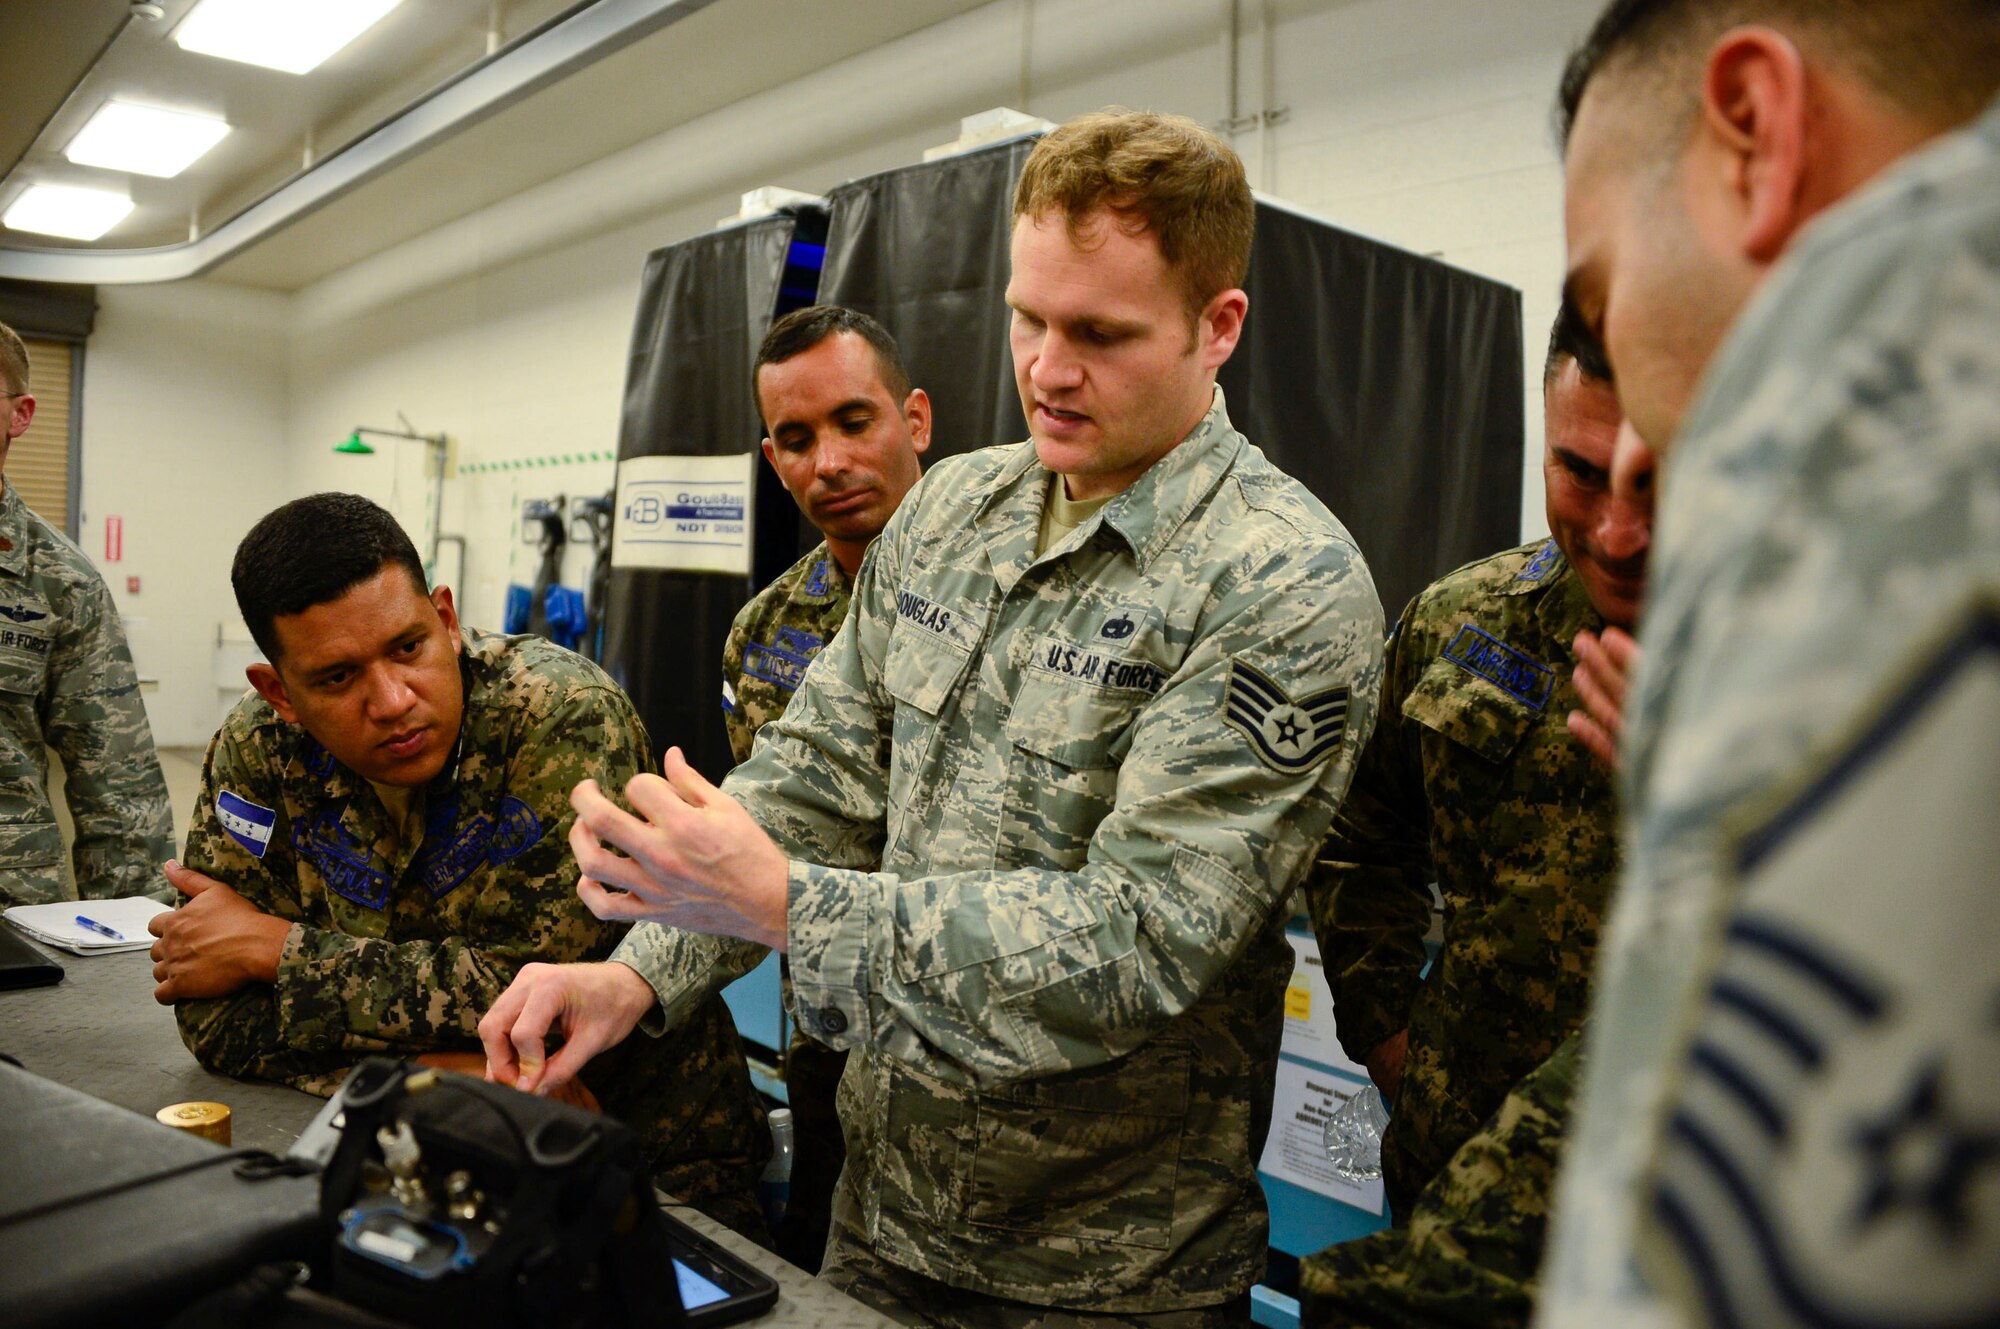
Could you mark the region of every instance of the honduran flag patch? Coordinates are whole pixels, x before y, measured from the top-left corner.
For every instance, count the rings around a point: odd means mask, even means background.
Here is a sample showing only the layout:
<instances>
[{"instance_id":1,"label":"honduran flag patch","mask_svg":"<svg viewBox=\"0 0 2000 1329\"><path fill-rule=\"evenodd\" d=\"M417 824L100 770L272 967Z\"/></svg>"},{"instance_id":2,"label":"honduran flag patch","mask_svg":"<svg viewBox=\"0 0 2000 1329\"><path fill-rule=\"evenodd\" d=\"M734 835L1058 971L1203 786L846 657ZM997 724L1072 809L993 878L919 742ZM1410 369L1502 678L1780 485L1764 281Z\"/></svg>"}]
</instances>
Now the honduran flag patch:
<instances>
[{"instance_id":1,"label":"honduran flag patch","mask_svg":"<svg viewBox=\"0 0 2000 1329\"><path fill-rule=\"evenodd\" d=\"M275 826L276 814L272 809L255 804L224 788L217 795L217 818L228 835L259 860L265 855Z\"/></svg>"}]
</instances>

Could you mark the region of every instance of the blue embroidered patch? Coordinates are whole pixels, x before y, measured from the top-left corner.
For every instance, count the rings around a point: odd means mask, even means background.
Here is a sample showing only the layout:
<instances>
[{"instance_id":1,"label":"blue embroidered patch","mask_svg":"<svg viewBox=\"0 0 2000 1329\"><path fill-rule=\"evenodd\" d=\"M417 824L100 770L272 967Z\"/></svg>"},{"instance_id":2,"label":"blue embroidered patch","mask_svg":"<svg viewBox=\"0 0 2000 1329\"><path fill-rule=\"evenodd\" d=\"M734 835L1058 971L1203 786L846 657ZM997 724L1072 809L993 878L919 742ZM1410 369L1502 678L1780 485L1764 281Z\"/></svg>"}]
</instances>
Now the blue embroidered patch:
<instances>
[{"instance_id":1,"label":"blue embroidered patch","mask_svg":"<svg viewBox=\"0 0 2000 1329\"><path fill-rule=\"evenodd\" d=\"M797 627L781 627L774 636L773 645L778 648L810 659L824 646L824 640L820 637Z\"/></svg>"},{"instance_id":2,"label":"blue embroidered patch","mask_svg":"<svg viewBox=\"0 0 2000 1329\"><path fill-rule=\"evenodd\" d=\"M1511 695L1538 710L1544 709L1553 690L1555 679L1553 671L1470 624L1464 624L1443 653L1444 658L1492 682Z\"/></svg>"},{"instance_id":3,"label":"blue embroidered patch","mask_svg":"<svg viewBox=\"0 0 2000 1329\"><path fill-rule=\"evenodd\" d=\"M1536 554L1517 577L1517 581L1537 582L1548 576L1561 557L1561 550L1552 537Z\"/></svg>"},{"instance_id":4,"label":"blue embroidered patch","mask_svg":"<svg viewBox=\"0 0 2000 1329\"><path fill-rule=\"evenodd\" d=\"M804 594L816 596L825 596L830 590L830 576L827 560L821 559L816 562L804 586Z\"/></svg>"},{"instance_id":5,"label":"blue embroidered patch","mask_svg":"<svg viewBox=\"0 0 2000 1329\"><path fill-rule=\"evenodd\" d=\"M484 866L497 866L523 854L542 838L543 826L533 809L521 800L509 796L503 799L496 818L479 814L453 828L449 826L427 838L427 846L412 865L412 873L434 899L450 892Z\"/></svg>"},{"instance_id":6,"label":"blue embroidered patch","mask_svg":"<svg viewBox=\"0 0 2000 1329\"><path fill-rule=\"evenodd\" d=\"M24 624L48 618L50 614L46 611L38 611L19 606L0 604L0 617L4 617L14 622Z\"/></svg>"},{"instance_id":7,"label":"blue embroidered patch","mask_svg":"<svg viewBox=\"0 0 2000 1329\"><path fill-rule=\"evenodd\" d=\"M520 800L510 796L503 799L494 830L490 860L497 866L519 856L539 841L543 830L542 824L531 806Z\"/></svg>"},{"instance_id":8,"label":"blue embroidered patch","mask_svg":"<svg viewBox=\"0 0 2000 1329\"><path fill-rule=\"evenodd\" d=\"M796 691L810 662L809 659L769 646L753 644L746 648L743 667L746 674L763 679L787 691Z\"/></svg>"},{"instance_id":9,"label":"blue embroidered patch","mask_svg":"<svg viewBox=\"0 0 2000 1329\"><path fill-rule=\"evenodd\" d=\"M277 818L274 810L249 801L224 788L217 794L216 807L218 821L229 836L256 858L262 859L267 851Z\"/></svg>"},{"instance_id":10,"label":"blue embroidered patch","mask_svg":"<svg viewBox=\"0 0 2000 1329\"><path fill-rule=\"evenodd\" d=\"M369 909L381 910L386 903L391 885L388 874L372 866L365 847L340 823L338 808L324 808L293 824L292 845L295 852L314 865L331 891Z\"/></svg>"},{"instance_id":11,"label":"blue embroidered patch","mask_svg":"<svg viewBox=\"0 0 2000 1329\"><path fill-rule=\"evenodd\" d=\"M330 777L336 763L331 753L316 740L308 736L305 747L303 761L307 772L318 779L324 780Z\"/></svg>"}]
</instances>

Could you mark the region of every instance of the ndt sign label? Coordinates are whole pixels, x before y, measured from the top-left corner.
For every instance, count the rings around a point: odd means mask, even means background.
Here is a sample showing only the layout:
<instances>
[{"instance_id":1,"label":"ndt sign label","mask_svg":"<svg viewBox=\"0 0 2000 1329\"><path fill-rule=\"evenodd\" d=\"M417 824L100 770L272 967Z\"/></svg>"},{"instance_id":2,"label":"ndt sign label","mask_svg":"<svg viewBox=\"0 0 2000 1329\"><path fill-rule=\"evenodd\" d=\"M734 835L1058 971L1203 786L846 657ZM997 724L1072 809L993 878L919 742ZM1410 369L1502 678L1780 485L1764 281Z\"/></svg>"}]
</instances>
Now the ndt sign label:
<instances>
[{"instance_id":1,"label":"ndt sign label","mask_svg":"<svg viewBox=\"0 0 2000 1329\"><path fill-rule=\"evenodd\" d=\"M746 576L750 571L750 503L753 490L755 453L719 456L661 456L626 459L619 467L611 563L617 567L717 572Z\"/></svg>"}]
</instances>

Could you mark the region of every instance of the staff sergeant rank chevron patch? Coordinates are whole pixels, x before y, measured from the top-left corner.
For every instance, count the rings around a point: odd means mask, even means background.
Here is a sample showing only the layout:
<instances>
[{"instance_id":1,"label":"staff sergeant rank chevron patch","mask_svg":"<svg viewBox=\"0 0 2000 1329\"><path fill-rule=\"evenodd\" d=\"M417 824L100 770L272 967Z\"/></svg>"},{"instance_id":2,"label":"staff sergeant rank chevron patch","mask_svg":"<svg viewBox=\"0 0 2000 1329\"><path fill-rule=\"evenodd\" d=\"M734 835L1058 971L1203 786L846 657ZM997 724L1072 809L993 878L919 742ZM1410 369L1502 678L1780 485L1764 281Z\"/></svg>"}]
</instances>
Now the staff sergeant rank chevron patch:
<instances>
[{"instance_id":1,"label":"staff sergeant rank chevron patch","mask_svg":"<svg viewBox=\"0 0 2000 1329\"><path fill-rule=\"evenodd\" d=\"M1345 731L1350 691L1343 685L1294 702L1273 679L1239 659L1231 663L1224 701L1225 721L1244 735L1265 765L1284 774L1303 773L1337 749Z\"/></svg>"}]
</instances>

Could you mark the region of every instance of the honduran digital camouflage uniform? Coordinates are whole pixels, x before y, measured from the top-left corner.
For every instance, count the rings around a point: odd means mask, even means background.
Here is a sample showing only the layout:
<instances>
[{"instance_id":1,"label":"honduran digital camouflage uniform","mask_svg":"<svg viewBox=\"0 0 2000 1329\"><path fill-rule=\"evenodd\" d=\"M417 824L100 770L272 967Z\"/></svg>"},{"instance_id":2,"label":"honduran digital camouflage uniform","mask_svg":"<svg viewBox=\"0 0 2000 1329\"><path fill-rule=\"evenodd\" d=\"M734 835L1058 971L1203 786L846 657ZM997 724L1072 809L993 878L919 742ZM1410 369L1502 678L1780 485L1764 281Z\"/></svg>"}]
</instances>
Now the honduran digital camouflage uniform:
<instances>
[{"instance_id":1,"label":"honduran digital camouflage uniform","mask_svg":"<svg viewBox=\"0 0 2000 1329\"><path fill-rule=\"evenodd\" d=\"M466 692L458 750L441 775L414 793L408 822L423 833L404 844L374 788L254 694L238 704L209 746L184 862L232 887L260 909L292 921L274 985L255 984L227 998L177 1003L181 1035L203 1064L222 1073L276 1080L325 1095L364 1054L478 1050L477 1022L525 963L601 960L624 930L594 918L576 897L577 868L568 843L571 788L588 777L614 793L651 764L644 728L624 695L596 665L540 639L467 632L461 670ZM604 1106L642 1132L661 1185L728 1222L759 1230L753 1187L771 1146L732 1024L718 997L689 1012L665 1043L641 1040L597 1057L585 1079Z\"/></svg>"},{"instance_id":2,"label":"honduran digital camouflage uniform","mask_svg":"<svg viewBox=\"0 0 2000 1329\"><path fill-rule=\"evenodd\" d=\"M1169 1311L1186 1323L1222 1317L1264 1270L1268 1222L1254 1167L1269 1121L1291 948L1283 941L1284 901L1308 868L1372 721L1380 665L1381 615L1363 561L1337 520L1229 426L1220 392L1202 423L1132 485L1038 558L1035 547L1050 476L1027 443L941 461L912 492L864 562L847 623L726 787L792 856L789 949L799 1023L851 1057L839 1099L850 1148L836 1203L826 1276L878 1305L924 1297L904 1313L1031 1322L1049 1305L1114 1315ZM671 1004L686 966L676 934L638 927L622 952Z\"/></svg>"},{"instance_id":3,"label":"honduran digital camouflage uniform","mask_svg":"<svg viewBox=\"0 0 2000 1329\"><path fill-rule=\"evenodd\" d=\"M1509 1329L1526 1324L1532 1309L1535 1277L1543 1252L1562 1134L1573 1101L1581 1033L1569 1036L1550 1058L1507 1093L1499 1108L1424 1188L1403 1225L1333 1246L1301 1262L1299 1281L1302 1325L1309 1329Z\"/></svg>"},{"instance_id":4,"label":"honduran digital camouflage uniform","mask_svg":"<svg viewBox=\"0 0 2000 1329\"><path fill-rule=\"evenodd\" d=\"M736 763L748 759L757 731L784 712L810 664L845 621L851 588L845 572L824 541L753 598L736 616L725 644L723 663L725 723ZM805 1035L795 1026L783 1056L788 1106L793 1114L794 1148L786 1216L776 1236L780 1253L808 1267L817 1267L825 1243L832 1192L844 1160L844 1145L834 1097L847 1057ZM788 972L783 982L787 1007L791 993Z\"/></svg>"},{"instance_id":5,"label":"honduran digital camouflage uniform","mask_svg":"<svg viewBox=\"0 0 2000 1329\"><path fill-rule=\"evenodd\" d=\"M733 757L738 764L748 759L757 731L784 712L810 664L845 620L851 589L846 575L824 541L758 593L734 618L723 652L723 710Z\"/></svg>"},{"instance_id":6,"label":"honduran digital camouflage uniform","mask_svg":"<svg viewBox=\"0 0 2000 1329\"><path fill-rule=\"evenodd\" d=\"M120 620L104 582L81 549L29 510L10 484L0 496L0 905L149 894L165 900L173 894L159 867L173 854L170 801ZM62 836L48 793L47 749L54 748L64 765L66 798L74 821L74 894L65 880Z\"/></svg>"},{"instance_id":7,"label":"honduran digital camouflage uniform","mask_svg":"<svg viewBox=\"0 0 2000 1329\"><path fill-rule=\"evenodd\" d=\"M1665 467L1642 643L1646 654L1626 714L1629 869L1607 927L1580 1105L1567 1146L1540 1314L1547 1325L1993 1324L2000 1315L2000 895L2000 817L2000 293L2000 102L1969 128L1914 155L1814 221L1745 309L1707 370Z\"/></svg>"},{"instance_id":8,"label":"honduran digital camouflage uniform","mask_svg":"<svg viewBox=\"0 0 2000 1329\"><path fill-rule=\"evenodd\" d=\"M1385 1188L1399 1222L1422 1189L1519 1081L1579 1026L1585 1012L1603 907L1618 871L1614 781L1567 730L1567 713L1580 704L1567 667L1575 634L1605 626L1572 568L1552 540L1494 556L1448 575L1411 601L1389 642L1378 724L1308 886L1308 900L1325 959L1343 1048L1358 1062L1399 1029L1409 1028L1409 1046L1382 1151ZM1444 903L1443 945L1427 981L1420 981L1435 878Z\"/></svg>"}]
</instances>

